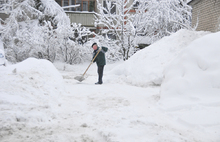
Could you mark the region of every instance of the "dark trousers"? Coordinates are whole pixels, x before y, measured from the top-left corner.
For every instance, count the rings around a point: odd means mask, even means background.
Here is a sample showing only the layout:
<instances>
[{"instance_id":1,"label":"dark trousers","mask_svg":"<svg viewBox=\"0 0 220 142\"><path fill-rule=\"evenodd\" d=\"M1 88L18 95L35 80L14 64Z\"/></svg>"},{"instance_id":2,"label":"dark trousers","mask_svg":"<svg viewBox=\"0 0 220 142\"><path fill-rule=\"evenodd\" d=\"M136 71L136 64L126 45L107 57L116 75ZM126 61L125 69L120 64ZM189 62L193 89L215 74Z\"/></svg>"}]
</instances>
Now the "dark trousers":
<instances>
[{"instance_id":1,"label":"dark trousers","mask_svg":"<svg viewBox=\"0 0 220 142\"><path fill-rule=\"evenodd\" d=\"M102 66L98 66L98 83L103 83L102 79L103 75L104 65Z\"/></svg>"}]
</instances>

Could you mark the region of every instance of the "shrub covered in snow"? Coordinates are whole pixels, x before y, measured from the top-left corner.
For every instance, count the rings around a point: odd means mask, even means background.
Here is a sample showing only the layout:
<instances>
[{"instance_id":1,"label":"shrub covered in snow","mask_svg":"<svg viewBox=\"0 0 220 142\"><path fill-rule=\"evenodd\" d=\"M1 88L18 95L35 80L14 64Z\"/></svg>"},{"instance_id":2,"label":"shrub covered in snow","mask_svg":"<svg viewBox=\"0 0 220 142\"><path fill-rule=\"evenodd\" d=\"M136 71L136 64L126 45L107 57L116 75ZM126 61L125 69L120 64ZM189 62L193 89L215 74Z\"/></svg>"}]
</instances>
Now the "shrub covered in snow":
<instances>
[{"instance_id":1,"label":"shrub covered in snow","mask_svg":"<svg viewBox=\"0 0 220 142\"><path fill-rule=\"evenodd\" d=\"M86 28L81 27L81 24L74 24L70 25L70 21L69 17L65 14L64 10L53 0L40 0L36 1L32 0L25 0L21 1L15 0L7 1L1 8L2 12L7 12L10 16L6 19L5 24L3 31L2 37L5 44L5 48L7 59L12 62L19 62L29 57L33 57L46 59L52 62L55 60L61 60L70 64L79 63L86 59L86 55L85 57L84 54L88 53L88 48L80 45L82 44L78 42L80 38L86 37L93 34Z\"/></svg>"},{"instance_id":2,"label":"shrub covered in snow","mask_svg":"<svg viewBox=\"0 0 220 142\"><path fill-rule=\"evenodd\" d=\"M144 0L139 0L139 5L136 11L137 13L135 17L134 24L136 28L136 33L139 34L146 35L150 37L152 43L161 38L177 31L180 29L191 29L191 20L190 22L191 16L191 9L192 9L187 3L185 0L159 0L161 1L151 0L148 1Z\"/></svg>"},{"instance_id":3,"label":"shrub covered in snow","mask_svg":"<svg viewBox=\"0 0 220 142\"><path fill-rule=\"evenodd\" d=\"M97 1L97 8L99 12L100 13L96 13L95 26L99 26L103 28L100 33L103 34L109 35L115 38L118 46L120 47L119 49L124 60L127 60L130 56L134 54L134 46L132 42L133 38L132 31L134 34L134 28L132 24L133 18L135 16L129 13L133 6L132 5L128 6L128 4L132 1L130 0L122 0L118 1L114 1L116 2L109 1L105 1L105 7L101 2Z\"/></svg>"}]
</instances>

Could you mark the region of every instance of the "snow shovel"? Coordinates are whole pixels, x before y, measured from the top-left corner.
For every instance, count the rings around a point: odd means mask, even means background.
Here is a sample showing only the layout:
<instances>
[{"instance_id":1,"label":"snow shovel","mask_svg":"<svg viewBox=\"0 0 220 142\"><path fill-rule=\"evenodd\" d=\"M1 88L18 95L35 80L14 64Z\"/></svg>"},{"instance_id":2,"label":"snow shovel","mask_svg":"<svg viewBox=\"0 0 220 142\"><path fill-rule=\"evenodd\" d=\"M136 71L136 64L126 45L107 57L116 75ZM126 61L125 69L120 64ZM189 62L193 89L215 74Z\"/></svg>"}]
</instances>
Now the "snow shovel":
<instances>
[{"instance_id":1,"label":"snow shovel","mask_svg":"<svg viewBox=\"0 0 220 142\"><path fill-rule=\"evenodd\" d=\"M86 79L84 77L84 76L91 65L101 50L101 48L100 48L95 56L88 67L87 68L85 72L84 72L82 76L77 76L73 79L75 79L81 82Z\"/></svg>"}]
</instances>

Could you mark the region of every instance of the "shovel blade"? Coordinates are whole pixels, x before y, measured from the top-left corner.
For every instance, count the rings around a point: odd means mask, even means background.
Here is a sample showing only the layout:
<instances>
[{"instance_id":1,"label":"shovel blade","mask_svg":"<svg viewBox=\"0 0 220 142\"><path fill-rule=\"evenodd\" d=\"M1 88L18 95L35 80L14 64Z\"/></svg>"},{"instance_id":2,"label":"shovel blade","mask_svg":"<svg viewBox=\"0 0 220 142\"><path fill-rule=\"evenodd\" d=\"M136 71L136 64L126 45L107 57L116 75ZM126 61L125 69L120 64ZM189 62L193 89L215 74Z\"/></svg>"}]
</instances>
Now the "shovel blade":
<instances>
[{"instance_id":1,"label":"shovel blade","mask_svg":"<svg viewBox=\"0 0 220 142\"><path fill-rule=\"evenodd\" d=\"M81 82L86 79L82 76L77 76L73 79L79 80L77 81Z\"/></svg>"}]
</instances>

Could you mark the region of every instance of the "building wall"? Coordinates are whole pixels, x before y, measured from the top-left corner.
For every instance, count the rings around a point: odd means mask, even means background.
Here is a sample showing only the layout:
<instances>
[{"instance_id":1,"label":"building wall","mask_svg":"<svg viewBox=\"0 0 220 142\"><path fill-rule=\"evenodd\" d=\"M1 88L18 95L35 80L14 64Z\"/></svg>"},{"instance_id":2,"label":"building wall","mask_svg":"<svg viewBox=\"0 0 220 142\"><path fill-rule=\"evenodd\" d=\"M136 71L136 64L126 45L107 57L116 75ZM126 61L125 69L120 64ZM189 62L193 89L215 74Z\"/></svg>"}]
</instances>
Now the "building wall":
<instances>
[{"instance_id":1,"label":"building wall","mask_svg":"<svg viewBox=\"0 0 220 142\"><path fill-rule=\"evenodd\" d=\"M220 22L220 0L191 0L193 1L189 2L189 5L192 6L192 27L196 27L195 26L197 23L198 20L198 26L196 30L201 31L208 31L215 32L220 30L219 28Z\"/></svg>"}]
</instances>

